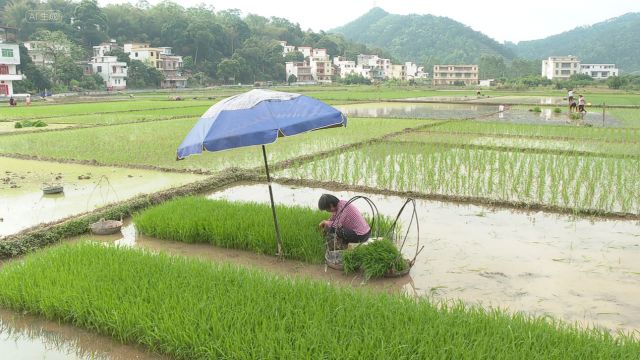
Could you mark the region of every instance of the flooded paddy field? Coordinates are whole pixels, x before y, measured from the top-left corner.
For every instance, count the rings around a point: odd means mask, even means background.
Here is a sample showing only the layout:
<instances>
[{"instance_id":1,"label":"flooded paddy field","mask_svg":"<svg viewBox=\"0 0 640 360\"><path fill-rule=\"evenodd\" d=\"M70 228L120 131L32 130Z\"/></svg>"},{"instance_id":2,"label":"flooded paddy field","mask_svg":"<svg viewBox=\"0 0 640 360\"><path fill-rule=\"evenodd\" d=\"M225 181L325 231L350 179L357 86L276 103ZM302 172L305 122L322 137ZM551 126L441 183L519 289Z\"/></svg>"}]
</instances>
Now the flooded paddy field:
<instances>
[{"instance_id":1,"label":"flooded paddy field","mask_svg":"<svg viewBox=\"0 0 640 360\"><path fill-rule=\"evenodd\" d=\"M139 194L150 193L196 181L205 178L200 175L172 173L163 173L155 171L57 163L0 157L0 219L0 238L42 223L50 222L88 211L107 204L125 200ZM42 189L43 183L60 183L64 185L64 194L44 195Z\"/></svg>"},{"instance_id":2,"label":"flooded paddy field","mask_svg":"<svg viewBox=\"0 0 640 360\"><path fill-rule=\"evenodd\" d=\"M530 212L419 200L417 204L420 223L420 241L425 247L411 271L409 280L395 284L411 294L444 300L459 299L488 307L495 306L541 315L549 315L571 322L579 322L584 325L595 324L614 330L640 331L640 289L637 285L640 280L640 224L636 221L600 220L536 212ZM315 207L320 194L329 193L347 199L360 193L324 189L276 185L274 195L278 203ZM211 199L269 202L268 194L263 183L233 188L209 195ZM394 217L405 199L392 196L368 195L376 204L383 215ZM417 239L416 232L412 227L404 250L407 256L413 256ZM366 205L360 204L360 209L366 213Z\"/></svg>"},{"instance_id":3,"label":"flooded paddy field","mask_svg":"<svg viewBox=\"0 0 640 360\"><path fill-rule=\"evenodd\" d=\"M348 116L359 117L402 118L414 118L446 120L451 119L467 119L501 121L508 123L529 124L564 125L577 125L578 121L570 119L566 105L558 105L562 112L556 114L552 108L542 108L538 113L522 107L507 107L503 108L499 106L509 104L499 102L494 105L479 104L441 103L378 102L380 103L365 103L336 106ZM587 113L580 123L592 126L603 126L602 113L596 109ZM621 122L616 119L610 114L605 114L604 126L620 126Z\"/></svg>"},{"instance_id":4,"label":"flooded paddy field","mask_svg":"<svg viewBox=\"0 0 640 360\"><path fill-rule=\"evenodd\" d=\"M8 310L0 309L0 352L2 359L14 360L135 360L169 359L161 355L150 353L139 347L124 345L110 337L103 336L69 325L59 323L55 321L49 321L37 316L19 314Z\"/></svg>"},{"instance_id":5,"label":"flooded paddy field","mask_svg":"<svg viewBox=\"0 0 640 360\"><path fill-rule=\"evenodd\" d=\"M349 286L372 288L387 292L401 292L414 296L427 297L440 301L460 300L487 308L498 307L514 312L548 316L584 326L598 326L614 331L640 332L640 305L635 301L640 295L640 262L640 223L636 221L603 220L537 212L519 211L466 204L455 204L437 201L417 200L420 229L420 244L424 249L408 276L394 279L379 279L366 282L360 275L347 275L323 265L316 265L238 250L215 247L208 244L192 244L154 239L137 233L134 224L128 221L120 234L93 238L105 242L244 266L255 267L288 276L301 276ZM330 193L345 199L358 195L370 196L384 216L395 217L406 199L394 196L374 195L336 189L311 188L274 184L274 197L279 204L315 207L320 194ZM208 198L235 201L269 203L265 184L247 184L208 194ZM404 231L408 230L408 238L403 251L407 257L413 257L418 239L416 228L408 228L408 212L401 216ZM367 214L367 206L362 202L357 206Z\"/></svg>"},{"instance_id":6,"label":"flooded paddy field","mask_svg":"<svg viewBox=\"0 0 640 360\"><path fill-rule=\"evenodd\" d=\"M593 108L581 124L570 120L562 96L494 95L484 97L436 91L439 103L379 102L337 106L351 116L348 127L281 139L267 149L275 178L292 185L274 185L277 203L315 208L321 193L333 193L344 199L361 194L372 198L385 216L394 217L405 200L398 195L414 191L426 196L417 201L420 224L420 245L425 247L407 277L365 281L360 274L347 275L326 266L239 250L216 247L206 243L192 244L163 240L139 234L129 218L119 234L107 236L81 236L64 242L91 240L200 259L242 267L256 268L284 276L310 278L329 284L423 297L452 304L459 301L489 309L497 307L519 314L539 315L572 323L640 335L640 261L640 222L621 218L639 219L640 132L628 125L640 118L636 109L607 112L603 128L601 112ZM105 104L102 114L91 114L97 104L73 104L16 112L10 118L50 117L52 123L95 127L48 132L0 136L0 153L111 165L118 167L65 164L0 157L0 238L34 226L90 211L104 205L203 179L185 171L198 170L219 174L231 168L262 169L262 158L258 148L237 149L175 162L175 148L211 100L178 102L158 101L149 99ZM22 348L26 358L103 359L160 358L74 327L0 309L0 359L6 354L18 359ZM206 194L209 199L269 203L266 184L235 184L224 190ZM366 98L350 91L316 91L334 102L370 101L408 97L408 92L381 94L384 90L366 92ZM43 182L63 182L65 187L64 195L44 196L41 189ZM403 253L411 258L417 246L418 232L411 227ZM178 170L186 173L133 170L145 166ZM12 131L13 120L0 122L0 131ZM570 215L583 211L603 217L577 217ZM550 211L542 212L519 210L528 206ZM228 239L236 239L240 225L230 233ZM271 241L271 224L262 231ZM501 112L498 105L529 104L509 107ZM401 220L406 225L409 219L406 213ZM541 112L527 111L541 106Z\"/></svg>"}]
</instances>

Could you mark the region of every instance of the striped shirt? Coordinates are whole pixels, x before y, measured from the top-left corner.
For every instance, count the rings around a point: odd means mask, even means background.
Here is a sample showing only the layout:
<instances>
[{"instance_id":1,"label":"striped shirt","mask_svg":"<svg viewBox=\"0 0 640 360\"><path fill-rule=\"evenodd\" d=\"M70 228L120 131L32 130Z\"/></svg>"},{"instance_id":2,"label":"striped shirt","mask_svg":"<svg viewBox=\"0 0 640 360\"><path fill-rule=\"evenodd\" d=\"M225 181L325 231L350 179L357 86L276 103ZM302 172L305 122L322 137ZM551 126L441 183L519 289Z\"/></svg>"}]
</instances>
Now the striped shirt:
<instances>
[{"instance_id":1,"label":"striped shirt","mask_svg":"<svg viewBox=\"0 0 640 360\"><path fill-rule=\"evenodd\" d=\"M370 231L370 227L358 209L352 204L350 204L345 208L347 201L341 199L338 203L336 212L330 218L326 225L328 227L349 229L353 231L358 235L365 235ZM337 220L336 218L339 213L339 217Z\"/></svg>"}]
</instances>

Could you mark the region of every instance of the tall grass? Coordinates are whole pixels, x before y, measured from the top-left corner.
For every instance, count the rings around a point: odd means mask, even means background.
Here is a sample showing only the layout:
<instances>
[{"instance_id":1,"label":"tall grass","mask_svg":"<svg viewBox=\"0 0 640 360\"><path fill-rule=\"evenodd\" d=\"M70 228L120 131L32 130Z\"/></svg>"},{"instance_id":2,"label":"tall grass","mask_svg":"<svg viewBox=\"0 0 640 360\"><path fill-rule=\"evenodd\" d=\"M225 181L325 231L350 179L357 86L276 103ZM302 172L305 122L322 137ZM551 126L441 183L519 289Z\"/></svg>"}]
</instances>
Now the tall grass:
<instances>
[{"instance_id":1,"label":"tall grass","mask_svg":"<svg viewBox=\"0 0 640 360\"><path fill-rule=\"evenodd\" d=\"M61 246L27 256L23 261L5 265L0 273L0 304L20 311L39 314L112 336L122 342L143 344L155 352L167 353L179 359L241 358L246 359L316 359L320 358L365 359L451 358L460 359L634 359L640 351L637 340L624 336L615 337L602 330L582 330L546 319L464 306L458 303L450 305L432 304L428 300L340 287L310 280L281 278L267 273L237 267L215 265L204 261L94 244L78 244Z\"/></svg>"},{"instance_id":2,"label":"tall grass","mask_svg":"<svg viewBox=\"0 0 640 360\"><path fill-rule=\"evenodd\" d=\"M434 144L403 144L394 142L375 144L277 172L276 177L311 179L400 191L407 191L456 197L477 198L537 205L553 206L583 211L606 213L616 212L640 214L640 158L609 158L590 156L579 156L511 151L480 150L462 147L456 148Z\"/></svg>"},{"instance_id":3,"label":"tall grass","mask_svg":"<svg viewBox=\"0 0 640 360\"><path fill-rule=\"evenodd\" d=\"M162 239L193 243L210 243L216 246L254 251L265 254L275 254L276 244L271 207L267 204L233 202L222 200L210 200L203 197L187 197L173 200L135 215L133 219L137 230L146 235ZM316 263L324 261L324 239L317 225L328 217L327 213L303 207L277 205L277 212L282 234L284 257Z\"/></svg>"}]
</instances>

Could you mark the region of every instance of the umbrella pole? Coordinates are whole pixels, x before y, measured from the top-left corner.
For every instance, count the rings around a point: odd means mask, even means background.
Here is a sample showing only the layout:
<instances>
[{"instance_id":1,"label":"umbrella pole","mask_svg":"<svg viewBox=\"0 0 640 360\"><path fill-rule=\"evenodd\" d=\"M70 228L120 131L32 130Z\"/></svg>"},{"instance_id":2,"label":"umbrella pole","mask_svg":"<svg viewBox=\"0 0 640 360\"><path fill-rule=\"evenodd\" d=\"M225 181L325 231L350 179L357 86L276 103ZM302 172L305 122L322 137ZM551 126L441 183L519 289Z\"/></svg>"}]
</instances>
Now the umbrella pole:
<instances>
[{"instance_id":1,"label":"umbrella pole","mask_svg":"<svg viewBox=\"0 0 640 360\"><path fill-rule=\"evenodd\" d=\"M271 205L274 222L276 235L277 245L277 255L280 256L282 255L282 243L280 229L277 217L274 200L271 181L268 164L267 160L266 149L265 145L262 145L262 150L265 167L268 185Z\"/></svg>"}]
</instances>

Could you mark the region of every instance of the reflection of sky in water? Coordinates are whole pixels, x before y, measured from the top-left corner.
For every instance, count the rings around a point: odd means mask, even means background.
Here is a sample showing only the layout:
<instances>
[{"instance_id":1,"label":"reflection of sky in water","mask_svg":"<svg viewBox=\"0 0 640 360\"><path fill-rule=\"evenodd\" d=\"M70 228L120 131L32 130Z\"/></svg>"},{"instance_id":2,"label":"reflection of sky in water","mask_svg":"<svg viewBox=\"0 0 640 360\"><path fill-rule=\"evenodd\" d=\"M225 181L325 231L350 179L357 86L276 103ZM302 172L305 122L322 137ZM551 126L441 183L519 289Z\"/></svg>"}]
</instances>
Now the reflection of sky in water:
<instances>
[{"instance_id":1,"label":"reflection of sky in water","mask_svg":"<svg viewBox=\"0 0 640 360\"><path fill-rule=\"evenodd\" d=\"M489 208L475 205L417 200L420 225L420 242L425 248L411 272L411 293L435 296L440 299L460 299L473 303L499 306L539 314L550 314L568 321L594 322L613 329L640 329L640 305L636 300L640 295L640 288L637 283L640 272L638 237L640 233L640 223L631 221L611 220L594 220L541 212L528 212ZM315 207L320 194L328 192L346 199L361 193L279 185L275 183L274 196L278 203ZM232 188L210 195L211 198L268 203L270 198L265 184L259 184ZM385 216L395 217L405 199L394 196L369 195ZM416 229L411 227L404 253L411 258L416 248ZM408 224L410 214L408 210L401 218L403 224ZM367 211L367 205L363 202L357 204L362 211Z\"/></svg>"},{"instance_id":2,"label":"reflection of sky in water","mask_svg":"<svg viewBox=\"0 0 640 360\"><path fill-rule=\"evenodd\" d=\"M525 108L515 108L508 106L501 112L499 104L494 105L464 104L414 103L367 103L338 106L338 108L349 116L360 117L418 118L442 120L455 119L502 120L514 123L551 124L573 124L577 122L569 120L568 111L564 106L560 107L563 113L557 114L551 108L544 108L539 112L529 111ZM594 109L585 115L584 122L595 126L602 126L602 113ZM605 120L605 126L618 126L619 122L607 114Z\"/></svg>"},{"instance_id":3,"label":"reflection of sky in water","mask_svg":"<svg viewBox=\"0 0 640 360\"><path fill-rule=\"evenodd\" d=\"M27 315L22 315L6 310L0 309L0 359L5 360L100 360L161 359L159 355L147 353L135 347L120 344L115 340L107 337L96 335L90 332L71 326L45 320L39 317Z\"/></svg>"}]
</instances>

